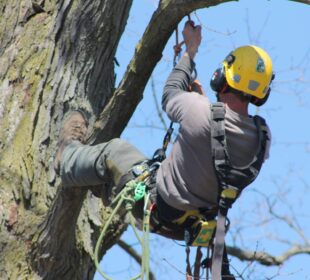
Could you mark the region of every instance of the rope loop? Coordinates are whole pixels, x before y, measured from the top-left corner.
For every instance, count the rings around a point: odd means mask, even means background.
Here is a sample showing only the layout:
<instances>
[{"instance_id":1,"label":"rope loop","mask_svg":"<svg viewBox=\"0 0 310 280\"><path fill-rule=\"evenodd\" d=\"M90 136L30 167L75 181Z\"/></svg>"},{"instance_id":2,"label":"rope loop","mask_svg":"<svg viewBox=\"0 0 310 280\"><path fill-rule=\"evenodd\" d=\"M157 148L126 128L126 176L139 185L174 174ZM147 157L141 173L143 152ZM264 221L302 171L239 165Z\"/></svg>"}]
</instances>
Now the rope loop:
<instances>
[{"instance_id":1,"label":"rope loop","mask_svg":"<svg viewBox=\"0 0 310 280\"><path fill-rule=\"evenodd\" d=\"M104 279L109 280L113 280L101 270L99 266L98 257L99 250L101 246L103 240L107 233L108 229L112 222L114 217L122 206L124 207L128 215L129 215L130 223L138 240L141 245L142 249L142 257L143 261L141 265L141 272L130 280L142 278L148 280L150 271L149 266L149 243L150 211L147 209L150 195L147 193L144 194L144 209L143 228L142 239L137 230L135 223L135 219L132 212L133 208L138 200L135 197L135 191L138 185L151 175L151 169L138 177L126 183L125 187L122 190L114 199L111 204L114 208L111 214L105 224L98 239L95 249L94 256L94 261L97 269L100 274Z\"/></svg>"}]
</instances>

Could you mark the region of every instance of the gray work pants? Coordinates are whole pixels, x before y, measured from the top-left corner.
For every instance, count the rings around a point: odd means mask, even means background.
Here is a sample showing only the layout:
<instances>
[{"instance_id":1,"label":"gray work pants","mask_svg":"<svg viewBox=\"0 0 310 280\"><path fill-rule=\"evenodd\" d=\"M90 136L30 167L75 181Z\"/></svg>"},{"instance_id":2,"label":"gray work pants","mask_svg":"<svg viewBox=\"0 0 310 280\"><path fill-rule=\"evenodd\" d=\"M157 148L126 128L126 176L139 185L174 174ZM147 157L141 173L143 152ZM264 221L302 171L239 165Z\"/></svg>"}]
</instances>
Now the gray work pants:
<instances>
[{"instance_id":1,"label":"gray work pants","mask_svg":"<svg viewBox=\"0 0 310 280\"><path fill-rule=\"evenodd\" d=\"M108 142L92 146L84 145L77 141L74 141L64 149L60 166L60 173L63 185L66 186L92 186L104 184L112 180L113 186L117 186L122 176L126 174L134 165L146 160L146 157L132 145L123 140L117 138Z\"/></svg>"},{"instance_id":2,"label":"gray work pants","mask_svg":"<svg viewBox=\"0 0 310 280\"><path fill-rule=\"evenodd\" d=\"M135 165L141 163L147 159L142 153L133 146L125 141L120 139L114 139L106 143L99 144L94 146L84 145L77 141L73 142L64 149L60 166L60 173L63 185L68 187L81 186L79 187L87 186L106 185L110 186L111 181L114 186L118 185L122 176L127 174L130 169ZM136 224L138 228L142 229L143 212L144 200L139 200L133 210L133 214L136 219ZM162 229L157 233L170 238L181 240L183 239L183 231L179 232ZM157 195L155 184L154 184L150 191L151 195L151 201L155 202ZM108 202L110 198L111 190L104 190L105 195L104 200Z\"/></svg>"}]
</instances>

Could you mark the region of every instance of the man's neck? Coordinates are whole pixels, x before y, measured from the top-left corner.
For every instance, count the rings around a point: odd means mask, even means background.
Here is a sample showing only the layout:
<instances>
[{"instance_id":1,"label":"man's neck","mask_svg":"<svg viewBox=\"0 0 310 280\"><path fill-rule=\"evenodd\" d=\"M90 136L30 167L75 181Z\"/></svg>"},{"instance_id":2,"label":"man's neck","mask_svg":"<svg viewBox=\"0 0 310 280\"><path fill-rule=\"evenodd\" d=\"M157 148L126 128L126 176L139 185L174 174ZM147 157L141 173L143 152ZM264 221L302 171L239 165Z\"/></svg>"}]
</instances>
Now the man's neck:
<instances>
[{"instance_id":1,"label":"man's neck","mask_svg":"<svg viewBox=\"0 0 310 280\"><path fill-rule=\"evenodd\" d=\"M245 116L249 116L248 111L248 102L241 101L238 97L233 94L235 93L222 93L224 94L220 94L220 102L222 102L232 110L241 115Z\"/></svg>"}]
</instances>

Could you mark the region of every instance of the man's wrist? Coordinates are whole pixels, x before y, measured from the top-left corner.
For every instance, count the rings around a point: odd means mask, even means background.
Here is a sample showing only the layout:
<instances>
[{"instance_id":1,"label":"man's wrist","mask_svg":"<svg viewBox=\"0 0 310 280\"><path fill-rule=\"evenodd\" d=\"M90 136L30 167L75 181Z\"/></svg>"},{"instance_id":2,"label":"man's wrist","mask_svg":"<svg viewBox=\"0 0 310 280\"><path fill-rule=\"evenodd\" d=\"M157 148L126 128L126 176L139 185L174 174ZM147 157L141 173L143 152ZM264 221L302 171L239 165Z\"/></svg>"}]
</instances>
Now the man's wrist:
<instances>
[{"instance_id":1,"label":"man's wrist","mask_svg":"<svg viewBox=\"0 0 310 280\"><path fill-rule=\"evenodd\" d=\"M188 55L191 59L195 59L194 58L197 52L197 49L187 49L186 51Z\"/></svg>"},{"instance_id":2,"label":"man's wrist","mask_svg":"<svg viewBox=\"0 0 310 280\"><path fill-rule=\"evenodd\" d=\"M193 60L196 54L196 51L194 51L186 50L184 54L186 56L187 56L192 60Z\"/></svg>"},{"instance_id":3,"label":"man's wrist","mask_svg":"<svg viewBox=\"0 0 310 280\"><path fill-rule=\"evenodd\" d=\"M189 64L185 64L188 65L190 67L190 71L194 71L192 70L194 69L196 64L195 63L195 62L190 56L186 50L183 55L183 57L185 57L187 61L188 59Z\"/></svg>"}]
</instances>

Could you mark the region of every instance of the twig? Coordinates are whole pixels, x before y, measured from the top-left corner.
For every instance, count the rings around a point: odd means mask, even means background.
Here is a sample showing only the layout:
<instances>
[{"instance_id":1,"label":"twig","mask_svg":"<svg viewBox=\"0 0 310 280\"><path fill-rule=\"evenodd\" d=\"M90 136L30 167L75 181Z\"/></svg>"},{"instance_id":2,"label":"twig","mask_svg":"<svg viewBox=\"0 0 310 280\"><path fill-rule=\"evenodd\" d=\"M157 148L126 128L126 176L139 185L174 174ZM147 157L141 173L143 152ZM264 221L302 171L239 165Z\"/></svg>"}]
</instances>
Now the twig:
<instances>
[{"instance_id":1,"label":"twig","mask_svg":"<svg viewBox=\"0 0 310 280\"><path fill-rule=\"evenodd\" d=\"M236 30L232 32L222 32L211 28L207 26L201 21L196 12L195 10L194 14L197 20L202 27L207 30L212 32L226 36L231 36L231 35L236 33Z\"/></svg>"},{"instance_id":2,"label":"twig","mask_svg":"<svg viewBox=\"0 0 310 280\"><path fill-rule=\"evenodd\" d=\"M158 117L159 117L160 121L162 124L165 130L169 129L163 117L163 112L160 107L156 92L155 84L154 79L152 74L151 79L151 85L152 93L154 100L155 105Z\"/></svg>"}]
</instances>

